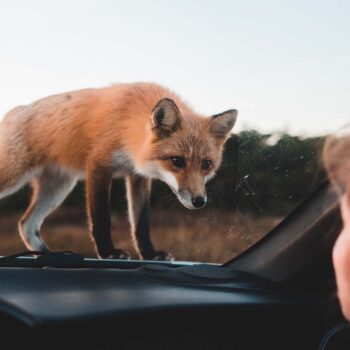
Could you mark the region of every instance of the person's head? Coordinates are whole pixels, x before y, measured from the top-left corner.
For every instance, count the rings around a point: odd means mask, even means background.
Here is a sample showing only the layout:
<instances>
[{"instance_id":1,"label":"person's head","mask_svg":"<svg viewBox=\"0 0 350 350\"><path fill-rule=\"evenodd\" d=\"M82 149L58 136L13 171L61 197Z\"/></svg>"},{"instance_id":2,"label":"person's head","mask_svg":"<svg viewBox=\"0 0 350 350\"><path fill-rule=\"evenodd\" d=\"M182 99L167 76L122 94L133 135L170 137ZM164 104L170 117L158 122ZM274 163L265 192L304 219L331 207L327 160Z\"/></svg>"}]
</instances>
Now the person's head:
<instances>
[{"instance_id":1,"label":"person's head","mask_svg":"<svg viewBox=\"0 0 350 350\"><path fill-rule=\"evenodd\" d=\"M324 149L324 162L328 175L333 183L335 188L340 196L344 195L350 191L350 123L348 126L343 128L337 132L327 138Z\"/></svg>"},{"instance_id":2,"label":"person's head","mask_svg":"<svg viewBox=\"0 0 350 350\"><path fill-rule=\"evenodd\" d=\"M333 249L333 261L336 277L339 298L342 310L345 317L350 321L350 126L349 126L329 137L326 141L324 149L324 163L329 176L336 190L341 198L340 203L342 219L343 219L343 229L336 242Z\"/></svg>"}]
</instances>

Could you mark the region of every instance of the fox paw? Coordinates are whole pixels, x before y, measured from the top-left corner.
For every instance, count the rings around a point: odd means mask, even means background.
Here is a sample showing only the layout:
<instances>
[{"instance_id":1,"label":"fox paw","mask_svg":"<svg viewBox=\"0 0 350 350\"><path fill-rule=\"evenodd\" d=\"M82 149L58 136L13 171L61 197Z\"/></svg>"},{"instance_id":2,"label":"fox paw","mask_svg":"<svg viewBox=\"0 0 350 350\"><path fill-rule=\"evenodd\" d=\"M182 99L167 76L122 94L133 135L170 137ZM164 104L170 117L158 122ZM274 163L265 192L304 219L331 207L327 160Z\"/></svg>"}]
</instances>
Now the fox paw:
<instances>
[{"instance_id":1,"label":"fox paw","mask_svg":"<svg viewBox=\"0 0 350 350\"><path fill-rule=\"evenodd\" d=\"M120 249L115 249L106 257L104 258L111 259L120 259L129 260L131 257L129 253L129 252L124 251Z\"/></svg>"},{"instance_id":2,"label":"fox paw","mask_svg":"<svg viewBox=\"0 0 350 350\"><path fill-rule=\"evenodd\" d=\"M159 251L154 252L153 257L152 256L151 260L166 261L171 261L175 260L173 256L169 253L162 250L157 250Z\"/></svg>"}]
</instances>

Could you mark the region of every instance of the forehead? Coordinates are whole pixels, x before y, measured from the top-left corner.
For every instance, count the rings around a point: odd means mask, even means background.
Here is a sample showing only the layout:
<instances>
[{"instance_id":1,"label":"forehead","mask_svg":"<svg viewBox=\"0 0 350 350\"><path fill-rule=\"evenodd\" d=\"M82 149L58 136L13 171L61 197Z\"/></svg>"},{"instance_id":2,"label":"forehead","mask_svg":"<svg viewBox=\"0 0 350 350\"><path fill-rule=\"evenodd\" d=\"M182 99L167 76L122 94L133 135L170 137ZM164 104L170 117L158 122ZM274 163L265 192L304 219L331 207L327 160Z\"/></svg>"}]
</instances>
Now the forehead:
<instances>
[{"instance_id":1,"label":"forehead","mask_svg":"<svg viewBox=\"0 0 350 350\"><path fill-rule=\"evenodd\" d=\"M174 149L184 154L189 156L193 153L194 154L204 153L209 151L211 147L211 141L208 137L197 135L189 134L191 135L184 135L182 138L181 135L174 135L173 140L169 140L173 145Z\"/></svg>"},{"instance_id":2,"label":"forehead","mask_svg":"<svg viewBox=\"0 0 350 350\"><path fill-rule=\"evenodd\" d=\"M216 144L214 138L211 136L206 128L198 128L182 128L167 138L158 142L157 148L160 153L165 155L177 155L191 158L192 157L204 157L209 156L216 151Z\"/></svg>"}]
</instances>

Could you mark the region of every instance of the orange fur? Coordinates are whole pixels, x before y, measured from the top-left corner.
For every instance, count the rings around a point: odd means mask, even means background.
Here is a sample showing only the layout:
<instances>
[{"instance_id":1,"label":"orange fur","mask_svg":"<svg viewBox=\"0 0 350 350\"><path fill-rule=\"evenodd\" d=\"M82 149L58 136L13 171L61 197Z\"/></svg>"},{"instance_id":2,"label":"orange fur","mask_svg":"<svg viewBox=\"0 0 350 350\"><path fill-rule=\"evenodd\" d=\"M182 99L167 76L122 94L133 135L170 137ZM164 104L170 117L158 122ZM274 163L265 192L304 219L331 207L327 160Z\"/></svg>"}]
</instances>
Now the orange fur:
<instances>
[{"instance_id":1,"label":"orange fur","mask_svg":"<svg viewBox=\"0 0 350 350\"><path fill-rule=\"evenodd\" d=\"M32 166L37 166L47 162L53 162L77 170L84 171L88 157L96 157L103 163L110 161L109 157L113 149L123 148L137 156L138 151L143 148L145 141L150 139L151 133L149 126L150 113L157 102L164 97L173 98L183 112L192 112L176 95L155 84L137 83L135 84L122 84L100 89L93 89L83 90L46 97L27 106L15 109L5 116L2 127L6 126L8 119L15 119L16 127L15 133L21 131L26 133L26 144L32 155Z\"/></svg>"}]
</instances>

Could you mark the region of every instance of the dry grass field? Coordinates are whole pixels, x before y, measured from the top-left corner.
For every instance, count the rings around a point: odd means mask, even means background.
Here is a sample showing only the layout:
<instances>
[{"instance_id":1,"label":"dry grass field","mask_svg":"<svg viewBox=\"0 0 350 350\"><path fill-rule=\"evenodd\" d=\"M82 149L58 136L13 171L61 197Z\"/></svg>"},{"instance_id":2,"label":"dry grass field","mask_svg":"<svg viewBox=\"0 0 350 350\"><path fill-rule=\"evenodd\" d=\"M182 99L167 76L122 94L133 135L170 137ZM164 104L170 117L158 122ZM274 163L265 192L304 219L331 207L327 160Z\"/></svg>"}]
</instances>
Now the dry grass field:
<instances>
[{"instance_id":1,"label":"dry grass field","mask_svg":"<svg viewBox=\"0 0 350 350\"><path fill-rule=\"evenodd\" d=\"M273 217L255 218L246 214L215 210L207 211L184 211L180 213L176 212L158 210L152 213L151 224L151 232L153 241L157 249L167 250L173 254L177 260L212 262L224 262L239 254L253 244L268 232L279 222L280 218ZM70 207L62 207L48 217L42 228L43 237L52 250L69 250L81 253L89 257L96 257L93 243L88 233L84 208ZM17 222L22 212L6 213L0 215L0 256L24 250L26 249L19 237L17 229ZM137 257L133 248L127 214L112 216L112 228L113 240L118 247L130 251L135 259Z\"/></svg>"}]
</instances>

